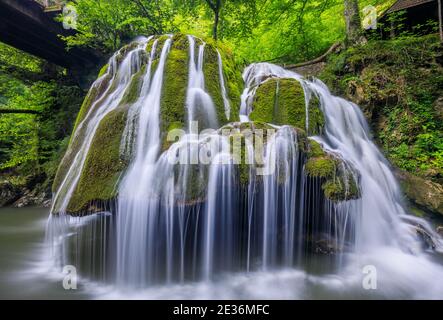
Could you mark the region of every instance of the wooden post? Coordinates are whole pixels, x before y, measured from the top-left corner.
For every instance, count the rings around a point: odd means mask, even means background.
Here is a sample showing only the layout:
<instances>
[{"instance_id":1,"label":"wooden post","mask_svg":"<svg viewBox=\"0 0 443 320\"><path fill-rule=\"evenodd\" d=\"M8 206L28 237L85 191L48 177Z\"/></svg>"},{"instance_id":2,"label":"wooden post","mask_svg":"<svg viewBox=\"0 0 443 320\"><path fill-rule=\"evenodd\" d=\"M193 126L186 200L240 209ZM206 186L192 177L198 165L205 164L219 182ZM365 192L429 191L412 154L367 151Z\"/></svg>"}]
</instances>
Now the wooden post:
<instances>
[{"instance_id":1,"label":"wooden post","mask_svg":"<svg viewBox=\"0 0 443 320\"><path fill-rule=\"evenodd\" d=\"M442 13L442 9L441 0L438 0L438 9L439 21L439 25L440 39L442 43L443 41L443 30Z\"/></svg>"}]
</instances>

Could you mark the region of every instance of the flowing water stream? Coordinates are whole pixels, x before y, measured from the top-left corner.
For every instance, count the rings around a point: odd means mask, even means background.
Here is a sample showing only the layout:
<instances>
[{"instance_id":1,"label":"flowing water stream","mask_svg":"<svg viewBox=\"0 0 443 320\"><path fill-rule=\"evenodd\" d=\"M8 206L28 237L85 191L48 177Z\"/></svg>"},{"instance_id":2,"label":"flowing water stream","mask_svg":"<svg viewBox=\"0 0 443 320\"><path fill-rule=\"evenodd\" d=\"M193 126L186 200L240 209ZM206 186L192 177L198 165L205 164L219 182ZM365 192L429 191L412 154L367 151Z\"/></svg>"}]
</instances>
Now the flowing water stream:
<instances>
[{"instance_id":1,"label":"flowing water stream","mask_svg":"<svg viewBox=\"0 0 443 320\"><path fill-rule=\"evenodd\" d=\"M75 264L94 297L145 298L443 298L443 286L438 281L443 275L440 253L442 241L425 220L413 217L405 212L401 191L388 163L371 139L368 125L359 107L332 94L320 80L308 80L295 73L269 63L255 63L246 68L243 75L245 86L241 99L239 121L221 127L215 104L205 85L205 42L188 35L189 65L185 107L187 118L186 128L178 140L163 151L161 124L161 102L165 70L172 44L172 35L160 44L158 39L142 38L118 62L119 52L111 58L108 70L93 86L109 81L76 129L73 138L79 145L66 153L73 158L55 197L47 233L53 258L59 266ZM232 150L231 138L222 133L227 128L239 135L249 120L257 87L270 79L289 79L299 81L305 94L306 106L305 132L309 133L310 98L317 97L326 123L320 135L309 136L340 161L346 192L352 182L359 187L359 198L336 202L326 199L317 180L304 174L305 160L301 133L292 127L269 124L266 128L274 130L262 148L248 139L243 140L244 156L251 160L259 154L260 161L251 161L243 175ZM103 118L118 107L132 79L141 69L143 73L138 99L130 105L120 148L121 155L130 162L118 182L118 195L109 210L82 217L71 217L67 209L78 182L93 138ZM229 100L221 55L217 50L219 80L224 111L228 120L234 106ZM362 284L367 266L376 268L378 287L367 291ZM415 231L418 226L424 230L435 246L435 250L426 249ZM327 243L328 254L312 254L313 243ZM208 161L200 161L205 154ZM196 119L200 128L195 130Z\"/></svg>"}]
</instances>

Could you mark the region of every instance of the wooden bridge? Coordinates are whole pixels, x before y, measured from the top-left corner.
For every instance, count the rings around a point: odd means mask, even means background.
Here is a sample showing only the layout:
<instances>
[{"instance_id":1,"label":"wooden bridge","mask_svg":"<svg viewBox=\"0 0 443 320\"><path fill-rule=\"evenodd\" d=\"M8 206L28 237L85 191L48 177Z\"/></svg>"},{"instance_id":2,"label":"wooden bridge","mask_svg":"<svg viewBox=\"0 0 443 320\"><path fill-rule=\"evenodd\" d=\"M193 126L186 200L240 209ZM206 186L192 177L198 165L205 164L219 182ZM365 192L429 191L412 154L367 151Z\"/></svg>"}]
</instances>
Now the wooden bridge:
<instances>
[{"instance_id":1,"label":"wooden bridge","mask_svg":"<svg viewBox=\"0 0 443 320\"><path fill-rule=\"evenodd\" d=\"M68 51L64 42L59 37L59 35L67 36L75 34L75 30L66 30L61 23L54 20L57 14L62 12L63 1L57 0L0 0L0 41L31 54L58 65L71 69L82 69L95 66L99 63L99 57L94 52L73 48Z\"/></svg>"}]
</instances>

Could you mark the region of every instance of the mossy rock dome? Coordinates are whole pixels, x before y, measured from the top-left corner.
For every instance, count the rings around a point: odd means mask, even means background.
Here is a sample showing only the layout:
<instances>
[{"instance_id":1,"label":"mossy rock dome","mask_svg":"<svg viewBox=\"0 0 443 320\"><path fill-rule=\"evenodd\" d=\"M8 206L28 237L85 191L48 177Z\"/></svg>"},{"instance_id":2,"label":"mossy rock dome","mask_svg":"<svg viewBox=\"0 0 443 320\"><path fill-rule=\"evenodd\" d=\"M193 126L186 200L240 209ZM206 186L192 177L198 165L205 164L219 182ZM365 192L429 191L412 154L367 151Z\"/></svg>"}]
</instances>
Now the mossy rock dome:
<instances>
[{"instance_id":1,"label":"mossy rock dome","mask_svg":"<svg viewBox=\"0 0 443 320\"><path fill-rule=\"evenodd\" d=\"M299 81L291 78L269 78L257 87L252 107L253 110L250 115L251 121L257 121L271 123L278 125L290 125L299 128L306 129L306 103L304 90ZM318 134L321 130L324 124L324 119L323 115L318 107L318 101L314 96L310 101L308 110L309 134Z\"/></svg>"},{"instance_id":2,"label":"mossy rock dome","mask_svg":"<svg viewBox=\"0 0 443 320\"><path fill-rule=\"evenodd\" d=\"M155 36L146 44L146 51L140 59L141 63L138 71L133 73L116 106L101 119L97 126L81 169L80 176L66 210L70 214L80 214L91 209L94 203L106 202L115 198L118 192L118 184L130 161L130 155L122 153L122 138L128 119L128 112L140 96L144 77L148 68L148 63L154 41L158 40L151 67L151 78L158 65L163 45L167 39L171 37L171 46L166 59L163 77L160 106L160 133L162 142L161 151L166 150L169 146L166 140L167 132L172 129L185 128L187 119L186 110L186 98L189 69L189 42L186 35L177 34L172 36ZM241 75L242 67L236 60L229 49L210 40L195 38L196 46L205 41L204 61L205 89L213 101L220 126L239 119L238 110L243 83ZM118 84L110 69L110 64L106 64L99 73L99 78L91 88L79 112L68 150L59 167L53 186L53 191L57 194L75 158L85 141L87 128L91 117L101 111L107 98L117 91ZM229 119L226 115L220 80L218 54L222 57L222 67L227 96L230 106ZM131 43L117 52L115 56L115 67L118 73L122 62L130 51L137 47L137 43ZM54 212L58 212L60 201L56 198ZM59 199L66 191L66 187L59 193Z\"/></svg>"}]
</instances>

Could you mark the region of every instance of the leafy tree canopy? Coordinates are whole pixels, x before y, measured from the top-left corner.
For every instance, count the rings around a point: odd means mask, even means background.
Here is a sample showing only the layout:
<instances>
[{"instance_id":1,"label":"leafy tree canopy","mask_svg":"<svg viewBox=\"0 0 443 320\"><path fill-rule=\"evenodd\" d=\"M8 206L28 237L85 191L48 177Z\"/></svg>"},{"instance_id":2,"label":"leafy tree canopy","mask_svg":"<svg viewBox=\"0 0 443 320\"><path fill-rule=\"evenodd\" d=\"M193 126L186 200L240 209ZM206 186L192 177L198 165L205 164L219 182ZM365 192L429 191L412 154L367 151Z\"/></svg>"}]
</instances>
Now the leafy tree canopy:
<instances>
[{"instance_id":1,"label":"leafy tree canopy","mask_svg":"<svg viewBox=\"0 0 443 320\"><path fill-rule=\"evenodd\" d=\"M77 35L65 38L70 46L89 46L107 53L113 52L123 44L140 35L181 32L202 36L212 36L231 45L241 56L249 61L277 60L283 62L296 62L311 59L319 55L335 42L345 38L344 7L343 0L154 0L76 0L70 3L76 7L78 15ZM381 12L387 8L395 1L370 0L360 0L359 4L361 9L368 5L374 5Z\"/></svg>"}]
</instances>

